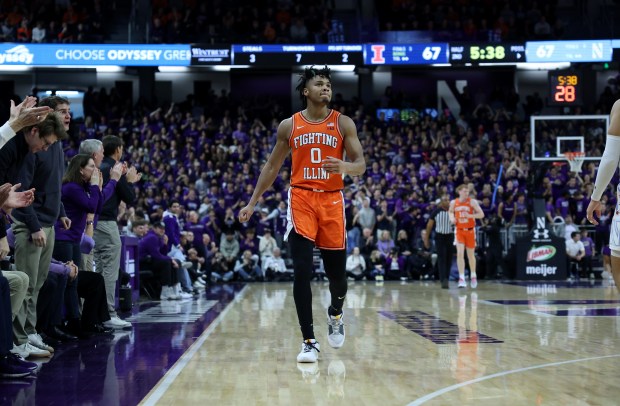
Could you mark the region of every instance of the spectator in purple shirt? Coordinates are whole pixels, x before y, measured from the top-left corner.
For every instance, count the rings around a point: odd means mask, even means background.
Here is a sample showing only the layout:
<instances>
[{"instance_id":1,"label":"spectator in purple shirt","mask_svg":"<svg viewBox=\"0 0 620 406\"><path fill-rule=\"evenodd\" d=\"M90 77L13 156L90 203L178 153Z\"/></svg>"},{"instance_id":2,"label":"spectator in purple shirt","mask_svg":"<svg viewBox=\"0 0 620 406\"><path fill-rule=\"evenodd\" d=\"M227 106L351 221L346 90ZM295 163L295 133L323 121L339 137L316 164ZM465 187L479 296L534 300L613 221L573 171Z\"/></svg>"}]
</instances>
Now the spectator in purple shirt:
<instances>
[{"instance_id":1,"label":"spectator in purple shirt","mask_svg":"<svg viewBox=\"0 0 620 406\"><path fill-rule=\"evenodd\" d=\"M553 199L554 200L552 196L548 196L546 199L545 207L546 217L549 222L549 223L553 223L553 219L555 216L555 208L553 203Z\"/></svg>"},{"instance_id":2,"label":"spectator in purple shirt","mask_svg":"<svg viewBox=\"0 0 620 406\"><path fill-rule=\"evenodd\" d=\"M202 234L208 234L207 230L204 223L200 221L199 214L194 210L188 211L187 219L184 225L184 230L193 232L194 236L196 237L194 247L196 248L197 243L202 240Z\"/></svg>"},{"instance_id":3,"label":"spectator in purple shirt","mask_svg":"<svg viewBox=\"0 0 620 406\"><path fill-rule=\"evenodd\" d=\"M556 214L564 218L569 214L570 196L569 192L567 191L566 191L562 193L562 196L557 198L555 205L556 210Z\"/></svg>"},{"instance_id":4,"label":"spectator in purple shirt","mask_svg":"<svg viewBox=\"0 0 620 406\"><path fill-rule=\"evenodd\" d=\"M180 243L181 233L181 229L178 217L180 209L180 203L177 201L173 201L168 210L165 211L163 217L163 221L165 225L165 234L167 235L168 245L168 251L172 247L178 247Z\"/></svg>"},{"instance_id":5,"label":"spectator in purple shirt","mask_svg":"<svg viewBox=\"0 0 620 406\"><path fill-rule=\"evenodd\" d=\"M254 255L258 255L259 251L259 241L253 228L251 228L246 230L244 239L240 241L240 251L242 252L248 250Z\"/></svg>"},{"instance_id":6,"label":"spectator in purple shirt","mask_svg":"<svg viewBox=\"0 0 620 406\"><path fill-rule=\"evenodd\" d=\"M87 215L96 211L102 196L102 177L100 171L96 167L94 159L90 155L78 154L71 161L62 181L62 195L61 199L65 208L66 215L71 219L71 227L66 229L60 220L55 225L56 241L54 246L53 257L62 262L73 261L74 264L81 264L81 255L80 242L87 227L93 227L93 221L87 222ZM77 278L69 278L65 295L65 300L67 315L67 319L77 327L80 316L79 302L77 290L79 274Z\"/></svg>"},{"instance_id":7,"label":"spectator in purple shirt","mask_svg":"<svg viewBox=\"0 0 620 406\"><path fill-rule=\"evenodd\" d=\"M516 209L516 203L514 200L514 194L506 192L503 196L503 201L499 204L498 209L498 215L503 218L503 219L507 229L514 223L517 212Z\"/></svg>"},{"instance_id":8,"label":"spectator in purple shirt","mask_svg":"<svg viewBox=\"0 0 620 406\"><path fill-rule=\"evenodd\" d=\"M523 193L517 194L515 218L514 224L527 225L528 223L528 216L527 205L525 201L525 196Z\"/></svg>"},{"instance_id":9,"label":"spectator in purple shirt","mask_svg":"<svg viewBox=\"0 0 620 406\"><path fill-rule=\"evenodd\" d=\"M586 212L588 204L590 199L584 196L583 190L577 190L575 194L573 195L572 199L574 203L574 218L576 224L586 224Z\"/></svg>"},{"instance_id":10,"label":"spectator in purple shirt","mask_svg":"<svg viewBox=\"0 0 620 406\"><path fill-rule=\"evenodd\" d=\"M488 196L484 196L481 201L480 206L482 210L485 215L485 219L491 217L491 215L494 211L494 207L491 202L490 198Z\"/></svg>"},{"instance_id":11,"label":"spectator in purple shirt","mask_svg":"<svg viewBox=\"0 0 620 406\"><path fill-rule=\"evenodd\" d=\"M188 193L185 195L182 201L183 205L186 209L187 210L197 210L200 206L200 200L197 195L195 189L189 189Z\"/></svg>"},{"instance_id":12,"label":"spectator in purple shirt","mask_svg":"<svg viewBox=\"0 0 620 406\"><path fill-rule=\"evenodd\" d=\"M249 142L249 138L243 127L244 127L242 122L238 122L236 128L236 129L232 134L233 140L234 140L238 141L241 145L245 144Z\"/></svg>"},{"instance_id":13,"label":"spectator in purple shirt","mask_svg":"<svg viewBox=\"0 0 620 406\"><path fill-rule=\"evenodd\" d=\"M174 269L178 269L179 266L176 261L166 255L168 251L168 237L167 237L164 223L158 222L153 224L151 229L139 240L139 263L140 269L148 269L159 275L162 288L160 296L160 300L177 300L181 298L175 292L176 279Z\"/></svg>"}]
</instances>

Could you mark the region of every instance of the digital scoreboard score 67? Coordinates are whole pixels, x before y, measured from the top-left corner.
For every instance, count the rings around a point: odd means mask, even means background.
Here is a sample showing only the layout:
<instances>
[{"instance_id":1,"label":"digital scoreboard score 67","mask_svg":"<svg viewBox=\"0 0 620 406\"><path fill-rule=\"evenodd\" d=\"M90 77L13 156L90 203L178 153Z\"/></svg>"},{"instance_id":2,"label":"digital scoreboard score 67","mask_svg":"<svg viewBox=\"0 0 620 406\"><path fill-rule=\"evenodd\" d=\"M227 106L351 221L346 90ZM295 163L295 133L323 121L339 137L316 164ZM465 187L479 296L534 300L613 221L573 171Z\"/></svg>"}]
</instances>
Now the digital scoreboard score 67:
<instances>
[{"instance_id":1,"label":"digital scoreboard score 67","mask_svg":"<svg viewBox=\"0 0 620 406\"><path fill-rule=\"evenodd\" d=\"M417 65L444 64L448 63L448 43L428 43L426 44L368 44L364 45L364 62L368 65Z\"/></svg>"}]
</instances>

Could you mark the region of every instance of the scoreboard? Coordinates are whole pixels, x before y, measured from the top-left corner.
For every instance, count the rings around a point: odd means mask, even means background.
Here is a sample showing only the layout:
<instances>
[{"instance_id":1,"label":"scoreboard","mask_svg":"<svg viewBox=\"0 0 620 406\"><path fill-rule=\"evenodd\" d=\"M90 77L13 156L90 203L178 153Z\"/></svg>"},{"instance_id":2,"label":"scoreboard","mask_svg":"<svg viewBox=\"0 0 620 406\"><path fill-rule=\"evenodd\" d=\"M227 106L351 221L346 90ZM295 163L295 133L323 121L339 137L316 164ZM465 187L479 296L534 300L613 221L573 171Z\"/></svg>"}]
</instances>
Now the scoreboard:
<instances>
[{"instance_id":1,"label":"scoreboard","mask_svg":"<svg viewBox=\"0 0 620 406\"><path fill-rule=\"evenodd\" d=\"M231 56L233 65L247 65L261 67L286 67L302 65L363 65L363 46L360 44L319 44L297 45L290 44L275 45L271 44L263 45L255 44L257 45L232 45L232 54Z\"/></svg>"},{"instance_id":2,"label":"scoreboard","mask_svg":"<svg viewBox=\"0 0 620 406\"><path fill-rule=\"evenodd\" d=\"M450 43L449 47L450 53L449 55L450 63L459 64L502 63L520 63L525 62L525 43Z\"/></svg>"},{"instance_id":3,"label":"scoreboard","mask_svg":"<svg viewBox=\"0 0 620 406\"><path fill-rule=\"evenodd\" d=\"M553 106L580 106L583 104L582 95L583 91L582 78L581 74L575 71L551 71L548 73L549 85L549 94L548 105Z\"/></svg>"},{"instance_id":4,"label":"scoreboard","mask_svg":"<svg viewBox=\"0 0 620 406\"><path fill-rule=\"evenodd\" d=\"M611 40L575 40L573 41L542 41L526 42L526 61L539 63L550 62L611 62L613 50Z\"/></svg>"},{"instance_id":5,"label":"scoreboard","mask_svg":"<svg viewBox=\"0 0 620 406\"><path fill-rule=\"evenodd\" d=\"M448 43L425 43L423 44L368 44L364 45L364 62L368 65L413 65L436 64L444 64L448 63Z\"/></svg>"}]
</instances>

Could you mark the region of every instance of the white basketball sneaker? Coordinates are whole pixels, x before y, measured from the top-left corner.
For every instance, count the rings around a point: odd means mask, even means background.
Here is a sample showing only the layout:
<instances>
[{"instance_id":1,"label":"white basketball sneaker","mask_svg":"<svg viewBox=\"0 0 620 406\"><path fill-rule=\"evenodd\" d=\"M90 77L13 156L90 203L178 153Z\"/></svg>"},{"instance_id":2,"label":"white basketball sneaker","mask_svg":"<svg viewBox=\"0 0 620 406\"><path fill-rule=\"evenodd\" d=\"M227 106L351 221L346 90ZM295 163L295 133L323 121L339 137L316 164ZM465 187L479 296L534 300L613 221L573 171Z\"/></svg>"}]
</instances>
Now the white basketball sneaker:
<instances>
[{"instance_id":1,"label":"white basketball sneaker","mask_svg":"<svg viewBox=\"0 0 620 406\"><path fill-rule=\"evenodd\" d=\"M302 342L301 351L297 357L297 363L316 363L319 357L318 354L320 351L320 344L315 340L306 340Z\"/></svg>"},{"instance_id":2,"label":"white basketball sneaker","mask_svg":"<svg viewBox=\"0 0 620 406\"><path fill-rule=\"evenodd\" d=\"M345 339L345 330L343 320L343 312L337 316L331 316L328 309L327 313L328 323L328 342L331 347L335 348L339 348L343 346Z\"/></svg>"}]
</instances>

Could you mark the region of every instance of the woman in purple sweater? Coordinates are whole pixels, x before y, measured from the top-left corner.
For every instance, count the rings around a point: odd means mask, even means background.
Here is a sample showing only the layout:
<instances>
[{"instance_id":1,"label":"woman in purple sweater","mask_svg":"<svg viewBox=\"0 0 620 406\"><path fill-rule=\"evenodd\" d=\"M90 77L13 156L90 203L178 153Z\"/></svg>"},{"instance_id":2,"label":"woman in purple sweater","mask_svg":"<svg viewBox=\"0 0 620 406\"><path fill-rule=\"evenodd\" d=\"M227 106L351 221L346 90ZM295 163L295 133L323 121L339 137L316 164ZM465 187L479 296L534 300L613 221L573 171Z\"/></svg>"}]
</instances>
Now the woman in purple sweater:
<instances>
[{"instance_id":1,"label":"woman in purple sweater","mask_svg":"<svg viewBox=\"0 0 620 406\"><path fill-rule=\"evenodd\" d=\"M62 181L62 201L66 214L72 221L70 229L65 229L59 221L55 226L56 236L53 257L62 262L72 261L76 264L81 264L81 254L80 243L86 227L93 227L92 221L87 221L87 213L95 213L102 197L101 186L102 177L92 157L86 154L78 154L72 158ZM80 320L78 290L78 278L82 277L78 274L75 278L69 278L65 292L65 298L66 314L68 322L68 329L71 333L80 336L83 330ZM84 306L84 313L91 312ZM88 277L93 275L84 275Z\"/></svg>"}]
</instances>

